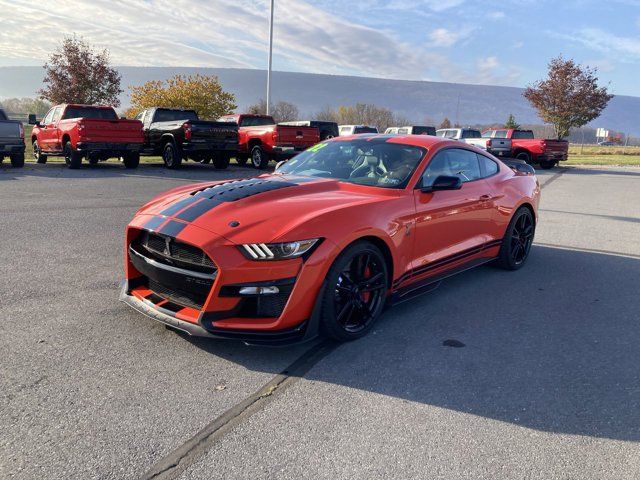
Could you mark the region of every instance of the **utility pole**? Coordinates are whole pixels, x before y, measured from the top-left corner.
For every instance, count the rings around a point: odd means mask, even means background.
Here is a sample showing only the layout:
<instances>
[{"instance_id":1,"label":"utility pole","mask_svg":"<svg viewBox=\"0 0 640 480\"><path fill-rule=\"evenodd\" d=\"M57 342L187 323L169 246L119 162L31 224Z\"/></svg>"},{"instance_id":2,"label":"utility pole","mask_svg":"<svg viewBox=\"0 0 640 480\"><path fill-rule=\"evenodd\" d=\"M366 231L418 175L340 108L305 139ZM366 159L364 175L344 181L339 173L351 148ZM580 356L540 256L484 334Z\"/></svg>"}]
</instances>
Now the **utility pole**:
<instances>
[{"instance_id":1,"label":"utility pole","mask_svg":"<svg viewBox=\"0 0 640 480\"><path fill-rule=\"evenodd\" d=\"M270 5L270 12L269 35L269 46L268 61L267 84L266 109L266 114L269 115L270 113L271 91L271 83L272 61L273 35L274 11L274 0L271 0Z\"/></svg>"}]
</instances>

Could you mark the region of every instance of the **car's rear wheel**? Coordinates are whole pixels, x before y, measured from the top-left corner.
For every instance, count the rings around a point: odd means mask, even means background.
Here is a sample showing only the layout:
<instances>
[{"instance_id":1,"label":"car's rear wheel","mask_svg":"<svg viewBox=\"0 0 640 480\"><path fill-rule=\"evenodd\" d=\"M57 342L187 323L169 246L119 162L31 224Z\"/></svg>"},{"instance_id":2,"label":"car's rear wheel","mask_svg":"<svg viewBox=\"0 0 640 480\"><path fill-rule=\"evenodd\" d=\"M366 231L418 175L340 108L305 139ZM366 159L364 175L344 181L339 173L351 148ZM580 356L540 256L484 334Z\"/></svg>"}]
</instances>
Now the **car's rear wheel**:
<instances>
[{"instance_id":1,"label":"car's rear wheel","mask_svg":"<svg viewBox=\"0 0 640 480\"><path fill-rule=\"evenodd\" d=\"M140 156L139 152L130 152L123 155L123 161L125 168L130 169L134 169L138 167L139 165L140 160Z\"/></svg>"},{"instance_id":2,"label":"car's rear wheel","mask_svg":"<svg viewBox=\"0 0 640 480\"><path fill-rule=\"evenodd\" d=\"M168 142L165 146L163 150L162 157L166 167L170 169L176 169L180 167L182 162L183 156L181 150L172 142Z\"/></svg>"},{"instance_id":3,"label":"car's rear wheel","mask_svg":"<svg viewBox=\"0 0 640 480\"><path fill-rule=\"evenodd\" d=\"M230 162L230 157L226 154L216 154L213 159L213 163L216 169L225 169L229 166Z\"/></svg>"},{"instance_id":4,"label":"car's rear wheel","mask_svg":"<svg viewBox=\"0 0 640 480\"><path fill-rule=\"evenodd\" d=\"M527 152L522 151L518 153L517 153L515 158L527 162L525 163L530 163L531 161L531 157L529 153Z\"/></svg>"},{"instance_id":5,"label":"car's rear wheel","mask_svg":"<svg viewBox=\"0 0 640 480\"><path fill-rule=\"evenodd\" d=\"M546 169L551 169L555 166L557 162L553 160L548 160L544 161L540 161L540 167L543 169L548 170Z\"/></svg>"},{"instance_id":6,"label":"car's rear wheel","mask_svg":"<svg viewBox=\"0 0 640 480\"><path fill-rule=\"evenodd\" d=\"M260 145L257 145L252 148L251 153L251 158L254 168L259 169L265 169L269 162L269 158Z\"/></svg>"},{"instance_id":7,"label":"car's rear wheel","mask_svg":"<svg viewBox=\"0 0 640 480\"><path fill-rule=\"evenodd\" d=\"M321 329L324 334L339 341L348 341L357 339L368 333L382 312L384 305L388 288L388 277L387 264L381 251L374 245L365 241L354 243L343 251L334 262L327 275L321 293L323 297L319 305L321 309Z\"/></svg>"},{"instance_id":8,"label":"car's rear wheel","mask_svg":"<svg viewBox=\"0 0 640 480\"><path fill-rule=\"evenodd\" d=\"M533 241L535 232L535 220L530 210L526 207L522 207L516 211L509 224L505 235L502 242L497 262L498 266L508 270L516 270L522 267L528 258Z\"/></svg>"},{"instance_id":9,"label":"car's rear wheel","mask_svg":"<svg viewBox=\"0 0 640 480\"><path fill-rule=\"evenodd\" d=\"M44 155L41 150L37 142L37 140L34 140L32 145L33 147L33 152L34 158L38 164L45 164L47 161L47 155Z\"/></svg>"},{"instance_id":10,"label":"car's rear wheel","mask_svg":"<svg viewBox=\"0 0 640 480\"><path fill-rule=\"evenodd\" d=\"M63 154L65 159L65 162L70 169L79 169L81 165L82 159L82 155L74 149L71 142L67 141L65 145L63 150Z\"/></svg>"},{"instance_id":11,"label":"car's rear wheel","mask_svg":"<svg viewBox=\"0 0 640 480\"><path fill-rule=\"evenodd\" d=\"M246 166L248 159L248 158L245 153L244 155L236 155L235 159L238 166L242 167Z\"/></svg>"},{"instance_id":12,"label":"car's rear wheel","mask_svg":"<svg viewBox=\"0 0 640 480\"><path fill-rule=\"evenodd\" d=\"M10 156L10 158L11 164L13 168L20 168L24 167L25 157L24 153L20 153L22 154L15 154Z\"/></svg>"},{"instance_id":13,"label":"car's rear wheel","mask_svg":"<svg viewBox=\"0 0 640 480\"><path fill-rule=\"evenodd\" d=\"M204 164L209 164L211 161L211 157L207 156L199 160L199 163Z\"/></svg>"}]
</instances>

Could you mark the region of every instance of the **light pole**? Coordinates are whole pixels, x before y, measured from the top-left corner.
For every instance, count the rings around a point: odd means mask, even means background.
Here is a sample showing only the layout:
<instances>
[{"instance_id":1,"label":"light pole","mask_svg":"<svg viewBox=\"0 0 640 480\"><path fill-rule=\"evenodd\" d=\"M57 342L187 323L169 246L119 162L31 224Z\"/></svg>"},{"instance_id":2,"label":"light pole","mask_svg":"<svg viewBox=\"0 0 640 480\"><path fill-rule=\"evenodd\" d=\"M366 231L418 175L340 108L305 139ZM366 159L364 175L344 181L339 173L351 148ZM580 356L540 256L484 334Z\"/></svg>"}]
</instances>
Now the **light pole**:
<instances>
[{"instance_id":1,"label":"light pole","mask_svg":"<svg viewBox=\"0 0 640 480\"><path fill-rule=\"evenodd\" d=\"M271 0L270 5L270 12L269 35L269 46L268 61L267 84L266 109L266 113L268 116L270 112L271 90L271 81L272 59L273 35L274 8L274 0Z\"/></svg>"}]
</instances>

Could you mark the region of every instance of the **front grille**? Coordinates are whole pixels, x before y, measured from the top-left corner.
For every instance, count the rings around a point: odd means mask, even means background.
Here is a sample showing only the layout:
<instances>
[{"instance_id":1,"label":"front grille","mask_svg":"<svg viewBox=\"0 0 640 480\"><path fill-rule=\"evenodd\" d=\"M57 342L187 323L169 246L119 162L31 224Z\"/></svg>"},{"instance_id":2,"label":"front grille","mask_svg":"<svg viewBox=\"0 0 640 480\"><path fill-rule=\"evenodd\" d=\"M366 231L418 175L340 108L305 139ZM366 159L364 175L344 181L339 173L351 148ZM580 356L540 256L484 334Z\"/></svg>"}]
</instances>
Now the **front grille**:
<instances>
[{"instance_id":1,"label":"front grille","mask_svg":"<svg viewBox=\"0 0 640 480\"><path fill-rule=\"evenodd\" d=\"M143 248L148 256L164 264L183 268L203 273L215 273L217 268L214 262L199 248L176 240L172 238L159 235L151 232L143 231L133 245Z\"/></svg>"},{"instance_id":2,"label":"front grille","mask_svg":"<svg viewBox=\"0 0 640 480\"><path fill-rule=\"evenodd\" d=\"M168 300L184 307L189 307L197 309L201 309L206 299L207 295L200 294L193 292L183 292L164 285L152 279L147 279L147 287L156 294L164 299Z\"/></svg>"}]
</instances>

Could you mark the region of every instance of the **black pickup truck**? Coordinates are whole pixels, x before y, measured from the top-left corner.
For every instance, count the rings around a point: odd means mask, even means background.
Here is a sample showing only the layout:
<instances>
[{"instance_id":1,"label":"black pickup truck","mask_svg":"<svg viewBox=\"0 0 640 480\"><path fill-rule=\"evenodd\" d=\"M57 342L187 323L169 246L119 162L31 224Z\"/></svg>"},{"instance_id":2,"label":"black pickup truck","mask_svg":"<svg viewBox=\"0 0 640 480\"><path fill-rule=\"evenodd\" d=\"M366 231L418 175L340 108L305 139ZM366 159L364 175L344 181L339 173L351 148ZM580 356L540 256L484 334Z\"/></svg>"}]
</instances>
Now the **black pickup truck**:
<instances>
[{"instance_id":1,"label":"black pickup truck","mask_svg":"<svg viewBox=\"0 0 640 480\"><path fill-rule=\"evenodd\" d=\"M25 156L24 127L21 121L9 120L4 111L0 108L0 163L6 157L10 158L12 167L20 168L24 166Z\"/></svg>"},{"instance_id":2,"label":"black pickup truck","mask_svg":"<svg viewBox=\"0 0 640 480\"><path fill-rule=\"evenodd\" d=\"M237 154L238 146L238 126L230 122L207 121L200 120L194 110L155 107L146 109L138 114L135 118L143 123L144 144L140 155L161 155L166 166L173 169L179 167L184 159L188 158L197 162L206 163L213 162L214 166L220 170L228 167L230 159Z\"/></svg>"}]
</instances>

